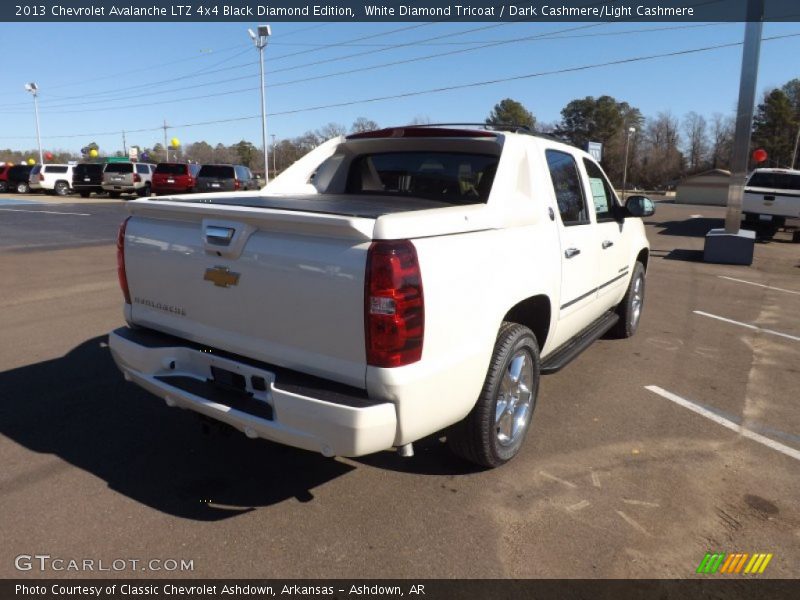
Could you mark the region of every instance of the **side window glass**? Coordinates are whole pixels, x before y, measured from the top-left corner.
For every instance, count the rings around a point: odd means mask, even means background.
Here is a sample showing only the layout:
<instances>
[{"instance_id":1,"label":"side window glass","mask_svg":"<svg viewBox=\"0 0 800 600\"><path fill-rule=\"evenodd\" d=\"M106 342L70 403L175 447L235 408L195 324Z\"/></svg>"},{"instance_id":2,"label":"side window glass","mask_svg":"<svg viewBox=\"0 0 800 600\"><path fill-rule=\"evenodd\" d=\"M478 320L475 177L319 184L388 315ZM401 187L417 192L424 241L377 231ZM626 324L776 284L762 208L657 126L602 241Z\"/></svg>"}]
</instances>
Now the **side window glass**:
<instances>
[{"instance_id":1,"label":"side window glass","mask_svg":"<svg viewBox=\"0 0 800 600\"><path fill-rule=\"evenodd\" d=\"M138 164L137 163L136 168L137 173L142 174L149 174L149 169L147 165Z\"/></svg>"},{"instance_id":2,"label":"side window glass","mask_svg":"<svg viewBox=\"0 0 800 600\"><path fill-rule=\"evenodd\" d=\"M570 154L564 152L552 150L546 150L546 157L562 222L566 226L584 224L589 222L587 208L576 162Z\"/></svg>"},{"instance_id":3,"label":"side window glass","mask_svg":"<svg viewBox=\"0 0 800 600\"><path fill-rule=\"evenodd\" d=\"M597 220L600 221L614 218L613 210L615 203L615 194L599 166L594 162L584 157L583 161L587 172Z\"/></svg>"}]
</instances>

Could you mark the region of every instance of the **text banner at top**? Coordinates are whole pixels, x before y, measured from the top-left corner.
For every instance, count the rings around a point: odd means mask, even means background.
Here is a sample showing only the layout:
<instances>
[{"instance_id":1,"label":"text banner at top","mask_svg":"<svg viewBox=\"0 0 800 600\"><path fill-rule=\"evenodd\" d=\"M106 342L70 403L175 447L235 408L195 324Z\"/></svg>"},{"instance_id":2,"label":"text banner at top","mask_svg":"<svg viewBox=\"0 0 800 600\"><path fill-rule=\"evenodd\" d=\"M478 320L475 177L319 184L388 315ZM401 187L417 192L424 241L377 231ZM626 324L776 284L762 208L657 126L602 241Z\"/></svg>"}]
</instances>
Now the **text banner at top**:
<instances>
[{"instance_id":1,"label":"text banner at top","mask_svg":"<svg viewBox=\"0 0 800 600\"><path fill-rule=\"evenodd\" d=\"M450 2L439 0L405 1L383 0L360 2L349 0L320 0L316 3L300 0L277 0L266 2L234 0L227 2L211 0L39 0L31 3L0 3L0 20L7 22L130 22L154 21L171 22L276 22L280 21L337 22L470 21L571 22L741 22L752 20L800 22L800 2L796 0L676 0L553 0L525 2L511 2L500 0L470 0Z\"/></svg>"}]
</instances>

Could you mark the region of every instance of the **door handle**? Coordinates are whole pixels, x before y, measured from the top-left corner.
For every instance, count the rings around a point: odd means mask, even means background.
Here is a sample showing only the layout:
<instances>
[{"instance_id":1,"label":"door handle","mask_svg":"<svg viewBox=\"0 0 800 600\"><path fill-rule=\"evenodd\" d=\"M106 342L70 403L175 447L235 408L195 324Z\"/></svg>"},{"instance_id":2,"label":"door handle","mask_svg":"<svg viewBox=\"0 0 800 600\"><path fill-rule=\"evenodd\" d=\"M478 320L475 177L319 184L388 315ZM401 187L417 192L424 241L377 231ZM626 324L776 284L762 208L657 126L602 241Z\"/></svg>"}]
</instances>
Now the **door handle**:
<instances>
[{"instance_id":1,"label":"door handle","mask_svg":"<svg viewBox=\"0 0 800 600\"><path fill-rule=\"evenodd\" d=\"M614 245L614 242L609 240L606 240L602 242L602 248L605 249L606 249Z\"/></svg>"},{"instance_id":2,"label":"door handle","mask_svg":"<svg viewBox=\"0 0 800 600\"><path fill-rule=\"evenodd\" d=\"M234 228L230 228L210 225L206 227L205 234L206 232L206 239L209 244L220 245L228 245L232 239L235 232Z\"/></svg>"},{"instance_id":3,"label":"door handle","mask_svg":"<svg viewBox=\"0 0 800 600\"><path fill-rule=\"evenodd\" d=\"M568 259L572 258L580 254L580 249L572 247L565 250L565 257Z\"/></svg>"}]
</instances>

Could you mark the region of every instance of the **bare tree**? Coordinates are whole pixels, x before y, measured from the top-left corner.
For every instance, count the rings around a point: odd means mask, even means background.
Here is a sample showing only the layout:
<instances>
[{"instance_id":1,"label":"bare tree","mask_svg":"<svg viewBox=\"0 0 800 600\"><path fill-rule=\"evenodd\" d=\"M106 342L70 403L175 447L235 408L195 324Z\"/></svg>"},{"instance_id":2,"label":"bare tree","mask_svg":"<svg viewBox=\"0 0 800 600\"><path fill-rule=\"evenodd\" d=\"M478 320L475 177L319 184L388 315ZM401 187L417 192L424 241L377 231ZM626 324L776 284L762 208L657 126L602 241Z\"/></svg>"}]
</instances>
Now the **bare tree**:
<instances>
[{"instance_id":1,"label":"bare tree","mask_svg":"<svg viewBox=\"0 0 800 600\"><path fill-rule=\"evenodd\" d=\"M351 127L351 133L358 133L380 129L378 123L370 119L363 117L358 117L353 123Z\"/></svg>"},{"instance_id":2,"label":"bare tree","mask_svg":"<svg viewBox=\"0 0 800 600\"><path fill-rule=\"evenodd\" d=\"M707 124L705 118L692 110L684 116L683 127L686 138L685 150L688 163L689 172L696 172L705 166L709 145L707 134Z\"/></svg>"},{"instance_id":3,"label":"bare tree","mask_svg":"<svg viewBox=\"0 0 800 600\"><path fill-rule=\"evenodd\" d=\"M712 168L717 168L726 169L730 167L730 163L733 145L734 127L734 119L731 115L726 116L716 112L712 117L710 135L710 160Z\"/></svg>"},{"instance_id":4,"label":"bare tree","mask_svg":"<svg viewBox=\"0 0 800 600\"><path fill-rule=\"evenodd\" d=\"M643 182L646 186L659 188L671 186L680 176L683 170L683 156L679 149L680 136L678 120L668 112L662 112L654 119L648 121L645 131L645 150L641 161Z\"/></svg>"}]
</instances>

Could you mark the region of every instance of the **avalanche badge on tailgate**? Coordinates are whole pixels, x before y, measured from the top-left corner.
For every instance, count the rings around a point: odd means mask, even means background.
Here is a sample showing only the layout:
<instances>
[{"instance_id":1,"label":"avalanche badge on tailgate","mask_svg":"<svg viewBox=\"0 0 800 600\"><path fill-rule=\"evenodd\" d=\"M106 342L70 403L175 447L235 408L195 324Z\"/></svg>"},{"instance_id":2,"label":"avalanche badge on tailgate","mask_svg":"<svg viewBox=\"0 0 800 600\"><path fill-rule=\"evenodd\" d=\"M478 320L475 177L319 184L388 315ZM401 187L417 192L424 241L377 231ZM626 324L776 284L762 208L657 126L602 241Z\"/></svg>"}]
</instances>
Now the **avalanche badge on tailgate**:
<instances>
[{"instance_id":1,"label":"avalanche badge on tailgate","mask_svg":"<svg viewBox=\"0 0 800 600\"><path fill-rule=\"evenodd\" d=\"M234 286L238 284L240 273L231 272L228 267L220 266L214 266L216 267L206 269L204 277L205 281L213 282L215 286L224 287Z\"/></svg>"}]
</instances>

